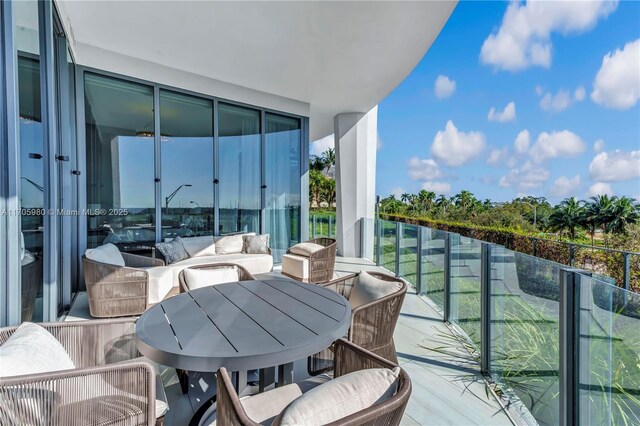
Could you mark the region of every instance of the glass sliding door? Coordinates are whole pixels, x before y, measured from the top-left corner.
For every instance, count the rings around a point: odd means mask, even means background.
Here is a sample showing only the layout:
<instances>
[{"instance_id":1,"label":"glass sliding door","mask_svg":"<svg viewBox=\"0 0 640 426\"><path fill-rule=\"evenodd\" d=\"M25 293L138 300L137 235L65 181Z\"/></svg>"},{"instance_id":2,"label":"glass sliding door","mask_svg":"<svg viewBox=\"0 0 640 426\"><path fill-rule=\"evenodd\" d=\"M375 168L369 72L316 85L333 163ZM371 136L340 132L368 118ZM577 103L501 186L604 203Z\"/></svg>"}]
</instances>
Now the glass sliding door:
<instances>
[{"instance_id":1,"label":"glass sliding door","mask_svg":"<svg viewBox=\"0 0 640 426\"><path fill-rule=\"evenodd\" d=\"M87 247L91 248L106 243L114 243L123 251L144 253L150 253L155 241L155 200L153 87L86 72L84 82L85 100L86 156L87 178L86 182L87 204L90 213L87 219Z\"/></svg>"},{"instance_id":2,"label":"glass sliding door","mask_svg":"<svg viewBox=\"0 0 640 426\"><path fill-rule=\"evenodd\" d=\"M18 64L19 148L19 178L21 218L20 229L21 300L21 321L43 321L43 298L44 218L43 214L44 204L44 180L45 138L43 121L40 76L40 65L38 1L26 1L12 3L15 26L14 30Z\"/></svg>"},{"instance_id":3,"label":"glass sliding door","mask_svg":"<svg viewBox=\"0 0 640 426\"><path fill-rule=\"evenodd\" d=\"M214 235L214 176L213 101L194 97L160 89L161 168L162 172L161 184L162 188L162 239L181 236Z\"/></svg>"},{"instance_id":4,"label":"glass sliding door","mask_svg":"<svg viewBox=\"0 0 640 426\"><path fill-rule=\"evenodd\" d=\"M299 119L266 112L265 119L264 162L265 182L265 232L270 234L270 243L275 261L280 262L282 256L290 246L300 242L301 182L301 124Z\"/></svg>"}]
</instances>

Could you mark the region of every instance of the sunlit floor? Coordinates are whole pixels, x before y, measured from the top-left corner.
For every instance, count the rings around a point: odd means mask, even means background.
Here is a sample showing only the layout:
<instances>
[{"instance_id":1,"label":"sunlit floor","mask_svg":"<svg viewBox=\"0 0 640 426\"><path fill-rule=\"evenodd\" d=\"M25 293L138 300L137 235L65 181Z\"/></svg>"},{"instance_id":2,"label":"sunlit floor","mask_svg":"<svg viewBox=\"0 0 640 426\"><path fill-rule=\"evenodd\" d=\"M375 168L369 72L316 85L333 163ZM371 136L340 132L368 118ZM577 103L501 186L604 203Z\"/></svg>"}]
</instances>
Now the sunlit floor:
<instances>
[{"instance_id":1,"label":"sunlit floor","mask_svg":"<svg viewBox=\"0 0 640 426\"><path fill-rule=\"evenodd\" d=\"M440 313L411 289L406 297L394 336L400 364L411 376L413 391L402 422L406 425L509 425L513 423L496 398L487 389L480 373L478 364L472 361L465 349L452 338L453 334L444 322ZM162 378L167 394L170 409L165 418L167 426L187 425L196 411L215 391L215 380L212 374L195 374L190 377L190 389L188 395L182 395L174 369L161 368ZM337 258L336 275L341 276L362 270L380 270L376 266L366 260L354 258ZM80 320L89 318L86 295L80 294L65 320ZM294 367L295 379L306 378L306 360L299 360ZM245 394L258 389L246 388ZM446 347L446 354L437 348ZM277 267L272 274L280 274Z\"/></svg>"}]
</instances>

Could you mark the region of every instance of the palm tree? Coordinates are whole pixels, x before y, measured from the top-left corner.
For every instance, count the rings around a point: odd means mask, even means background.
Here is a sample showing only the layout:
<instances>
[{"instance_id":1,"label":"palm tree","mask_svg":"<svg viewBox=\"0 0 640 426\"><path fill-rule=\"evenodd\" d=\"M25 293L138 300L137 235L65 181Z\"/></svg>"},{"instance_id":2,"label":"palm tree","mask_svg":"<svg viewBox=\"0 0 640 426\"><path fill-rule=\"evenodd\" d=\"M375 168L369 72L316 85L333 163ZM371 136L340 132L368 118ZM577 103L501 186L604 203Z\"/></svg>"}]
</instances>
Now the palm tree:
<instances>
[{"instance_id":1,"label":"palm tree","mask_svg":"<svg viewBox=\"0 0 640 426\"><path fill-rule=\"evenodd\" d=\"M606 226L606 230L615 234L626 234L628 226L640 221L640 204L636 203L633 199L623 196L614 201L610 213L610 219Z\"/></svg>"},{"instance_id":2,"label":"palm tree","mask_svg":"<svg viewBox=\"0 0 640 426\"><path fill-rule=\"evenodd\" d=\"M450 202L448 198L444 195L442 193L436 200L435 202L436 206L441 208L443 212L443 214L446 213L446 209Z\"/></svg>"},{"instance_id":3,"label":"palm tree","mask_svg":"<svg viewBox=\"0 0 640 426\"><path fill-rule=\"evenodd\" d=\"M617 201L617 196L610 197L605 194L591 197L591 202L587 203L584 210L582 222L584 227L587 229L591 236L592 247L594 244L594 234L598 228L607 229L612 219L612 211L613 207Z\"/></svg>"},{"instance_id":4,"label":"palm tree","mask_svg":"<svg viewBox=\"0 0 640 426\"><path fill-rule=\"evenodd\" d=\"M404 193L400 196L400 200L404 203L408 203L410 198L410 194L406 193Z\"/></svg>"},{"instance_id":5,"label":"palm tree","mask_svg":"<svg viewBox=\"0 0 640 426\"><path fill-rule=\"evenodd\" d=\"M421 208L426 211L430 210L433 204L434 200L436 196L435 192L429 191L423 189L419 191L418 196L418 202Z\"/></svg>"},{"instance_id":6,"label":"palm tree","mask_svg":"<svg viewBox=\"0 0 640 426\"><path fill-rule=\"evenodd\" d=\"M336 159L335 154L335 149L333 148L329 148L322 154L322 158L324 165L323 169L325 176L329 173L328 172L332 166L335 166Z\"/></svg>"},{"instance_id":7,"label":"palm tree","mask_svg":"<svg viewBox=\"0 0 640 426\"><path fill-rule=\"evenodd\" d=\"M580 226L584 210L583 202L578 200L574 197L571 197L564 200L557 206L555 208L549 219L549 225L552 230L560 232L567 230L570 238L575 238L576 233L576 229Z\"/></svg>"}]
</instances>

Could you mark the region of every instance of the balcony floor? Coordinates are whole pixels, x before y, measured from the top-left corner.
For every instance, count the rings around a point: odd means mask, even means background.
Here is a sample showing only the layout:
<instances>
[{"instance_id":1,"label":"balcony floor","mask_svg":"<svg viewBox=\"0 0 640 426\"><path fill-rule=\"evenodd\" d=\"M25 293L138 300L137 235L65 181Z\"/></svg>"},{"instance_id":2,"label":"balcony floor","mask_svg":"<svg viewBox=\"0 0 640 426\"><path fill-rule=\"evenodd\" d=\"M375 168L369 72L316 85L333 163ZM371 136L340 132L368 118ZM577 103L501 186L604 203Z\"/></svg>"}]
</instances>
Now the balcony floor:
<instances>
[{"instance_id":1,"label":"balcony floor","mask_svg":"<svg viewBox=\"0 0 640 426\"><path fill-rule=\"evenodd\" d=\"M394 336L400 364L411 376L413 391L402 421L402 425L509 425L513 423L493 394L488 392L478 364L471 360L466 350L453 339L454 334L444 322L440 313L411 289L405 299ZM162 378L168 397L170 409L166 417L166 425L187 425L194 412L214 393L215 385L213 374L196 374L191 377L191 387L188 395L182 395L174 369L161 368ZM336 275L341 276L364 269L381 270L367 260L355 258L337 258ZM85 294L80 294L65 320L79 320L89 318ZM295 378L299 379L307 377L305 359L295 363ZM446 354L442 353L438 348L446 348ZM280 274L276 268L272 274ZM249 387L245 392L252 392Z\"/></svg>"}]
</instances>

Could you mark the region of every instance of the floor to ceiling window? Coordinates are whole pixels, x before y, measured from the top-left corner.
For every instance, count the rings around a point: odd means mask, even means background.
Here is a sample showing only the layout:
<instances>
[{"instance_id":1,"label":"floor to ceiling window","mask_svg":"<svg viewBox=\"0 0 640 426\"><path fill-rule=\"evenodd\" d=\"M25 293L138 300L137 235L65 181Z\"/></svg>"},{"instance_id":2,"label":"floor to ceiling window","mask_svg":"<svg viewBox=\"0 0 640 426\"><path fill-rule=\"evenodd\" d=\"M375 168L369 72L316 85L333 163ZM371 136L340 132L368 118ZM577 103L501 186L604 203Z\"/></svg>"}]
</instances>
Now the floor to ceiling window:
<instances>
[{"instance_id":1,"label":"floor to ceiling window","mask_svg":"<svg viewBox=\"0 0 640 426\"><path fill-rule=\"evenodd\" d=\"M86 127L87 207L91 212L87 221L87 246L91 248L106 243L116 244L122 251L135 252L149 252L156 239L155 234L154 130L153 87L91 73L85 73L85 123Z\"/></svg>"},{"instance_id":2,"label":"floor to ceiling window","mask_svg":"<svg viewBox=\"0 0 640 426\"><path fill-rule=\"evenodd\" d=\"M225 234L243 232L260 232L261 194L261 150L260 111L228 104L219 103L219 124L219 215L220 219L219 234Z\"/></svg>"},{"instance_id":3,"label":"floor to ceiling window","mask_svg":"<svg viewBox=\"0 0 640 426\"><path fill-rule=\"evenodd\" d=\"M265 231L271 235L271 246L274 258L278 263L289 246L300 242L301 190L301 124L299 119L266 112L265 119L264 164L265 170Z\"/></svg>"},{"instance_id":4,"label":"floor to ceiling window","mask_svg":"<svg viewBox=\"0 0 640 426\"><path fill-rule=\"evenodd\" d=\"M214 172L213 101L164 90L160 90L160 114L162 189L162 239L180 236L214 235Z\"/></svg>"},{"instance_id":5,"label":"floor to ceiling window","mask_svg":"<svg viewBox=\"0 0 640 426\"><path fill-rule=\"evenodd\" d=\"M21 298L22 302L21 321L40 321L43 317L42 299L43 295L43 259L45 255L43 247L44 224L42 211L44 207L44 129L42 122L42 111L40 83L40 62L38 1L13 2L13 11L15 26L14 36L17 51L18 71L19 145L19 178L21 218L20 229Z\"/></svg>"}]
</instances>

